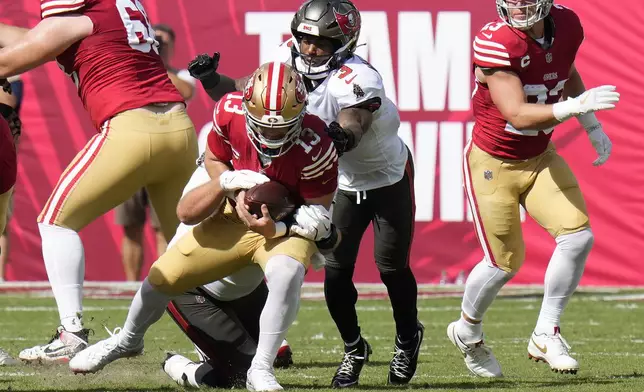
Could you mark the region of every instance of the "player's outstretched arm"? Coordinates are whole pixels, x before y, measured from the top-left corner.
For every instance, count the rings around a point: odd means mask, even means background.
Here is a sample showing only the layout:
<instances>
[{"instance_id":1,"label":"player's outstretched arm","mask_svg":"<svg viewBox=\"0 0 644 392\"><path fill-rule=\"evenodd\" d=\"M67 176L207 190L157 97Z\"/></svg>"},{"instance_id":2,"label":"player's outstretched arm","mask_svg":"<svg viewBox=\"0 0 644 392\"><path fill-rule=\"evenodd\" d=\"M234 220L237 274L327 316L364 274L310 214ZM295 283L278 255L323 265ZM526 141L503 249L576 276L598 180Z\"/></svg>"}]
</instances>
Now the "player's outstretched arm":
<instances>
[{"instance_id":1,"label":"player's outstretched arm","mask_svg":"<svg viewBox=\"0 0 644 392\"><path fill-rule=\"evenodd\" d=\"M0 23L0 48L6 47L14 44L21 40L25 34L30 30L26 28Z\"/></svg>"},{"instance_id":2,"label":"player's outstretched arm","mask_svg":"<svg viewBox=\"0 0 644 392\"><path fill-rule=\"evenodd\" d=\"M329 136L333 141L337 151L340 156L344 153L353 149L358 145L363 135L371 126L373 119L373 114L369 110L361 108L344 108L338 114L337 121L331 123L325 130Z\"/></svg>"},{"instance_id":3,"label":"player's outstretched arm","mask_svg":"<svg viewBox=\"0 0 644 392\"><path fill-rule=\"evenodd\" d=\"M553 112L553 105L548 105L528 103L521 80L514 72L502 70L491 70L486 72L485 81L488 86L493 102L507 121L517 130L538 130L551 128L561 122L555 116Z\"/></svg>"},{"instance_id":4,"label":"player's outstretched arm","mask_svg":"<svg viewBox=\"0 0 644 392\"><path fill-rule=\"evenodd\" d=\"M24 34L20 40L0 50L0 79L20 74L55 59L59 55L76 42L90 35L93 30L93 23L89 17L81 15L48 17L40 22L35 27Z\"/></svg>"},{"instance_id":5,"label":"player's outstretched arm","mask_svg":"<svg viewBox=\"0 0 644 392\"><path fill-rule=\"evenodd\" d=\"M576 97L550 105L528 103L521 81L514 72L503 70L488 70L484 75L484 82L488 85L492 99L504 118L517 130L537 130L550 128L572 117L601 110L612 109L619 100L619 94L615 90L615 86L602 86L591 89Z\"/></svg>"},{"instance_id":6,"label":"player's outstretched arm","mask_svg":"<svg viewBox=\"0 0 644 392\"><path fill-rule=\"evenodd\" d=\"M188 70L191 76L200 81L204 89L207 93L214 101L219 101L225 94L237 91L243 91L250 76L243 77L239 79L233 79L227 76L219 74L217 71L220 55L217 51L212 57L207 54L201 54L195 57L188 65Z\"/></svg>"}]
</instances>

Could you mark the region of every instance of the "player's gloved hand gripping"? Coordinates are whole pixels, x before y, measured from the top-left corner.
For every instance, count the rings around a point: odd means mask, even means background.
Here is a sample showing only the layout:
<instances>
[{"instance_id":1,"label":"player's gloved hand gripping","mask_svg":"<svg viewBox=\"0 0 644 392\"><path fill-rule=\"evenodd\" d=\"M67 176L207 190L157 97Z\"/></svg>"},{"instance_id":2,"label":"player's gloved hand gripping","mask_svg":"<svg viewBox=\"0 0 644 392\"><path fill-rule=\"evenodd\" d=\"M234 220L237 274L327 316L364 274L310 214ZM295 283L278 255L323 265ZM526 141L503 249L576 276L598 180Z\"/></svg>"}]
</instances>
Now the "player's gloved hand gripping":
<instances>
[{"instance_id":1,"label":"player's gloved hand gripping","mask_svg":"<svg viewBox=\"0 0 644 392\"><path fill-rule=\"evenodd\" d=\"M304 205L299 207L294 216L295 223L290 228L291 232L313 241L320 241L329 237L332 231L331 216L330 212L323 205Z\"/></svg>"},{"instance_id":2,"label":"player's gloved hand gripping","mask_svg":"<svg viewBox=\"0 0 644 392\"><path fill-rule=\"evenodd\" d=\"M340 124L334 121L325 128L326 133L332 140L334 144L336 150L339 157L343 155L345 152L349 151L355 147L355 138L353 133L345 131L340 125Z\"/></svg>"},{"instance_id":3,"label":"player's gloved hand gripping","mask_svg":"<svg viewBox=\"0 0 644 392\"><path fill-rule=\"evenodd\" d=\"M220 52L215 52L212 57L207 54L200 54L190 61L187 68L191 76L200 81L205 89L209 89L213 88L219 84L220 76L217 72L220 56Z\"/></svg>"},{"instance_id":4,"label":"player's gloved hand gripping","mask_svg":"<svg viewBox=\"0 0 644 392\"><path fill-rule=\"evenodd\" d=\"M271 181L268 177L260 173L245 169L243 170L229 170L222 173L219 178L220 186L225 192L234 192L238 190L244 190L249 189L257 185Z\"/></svg>"}]
</instances>

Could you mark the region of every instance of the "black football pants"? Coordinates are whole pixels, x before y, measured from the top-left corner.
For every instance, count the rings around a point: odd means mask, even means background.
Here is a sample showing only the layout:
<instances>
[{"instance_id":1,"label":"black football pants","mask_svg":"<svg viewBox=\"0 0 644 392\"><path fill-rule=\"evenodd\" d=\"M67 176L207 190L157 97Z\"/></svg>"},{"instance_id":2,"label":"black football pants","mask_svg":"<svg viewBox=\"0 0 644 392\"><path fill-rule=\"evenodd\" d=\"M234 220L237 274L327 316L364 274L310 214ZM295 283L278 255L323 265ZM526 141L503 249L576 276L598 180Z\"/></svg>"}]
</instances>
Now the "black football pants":
<instances>
[{"instance_id":1,"label":"black football pants","mask_svg":"<svg viewBox=\"0 0 644 392\"><path fill-rule=\"evenodd\" d=\"M256 350L259 333L259 319L268 295L268 289L264 281L250 294L234 301L221 301L214 298L206 291L200 288L189 291L174 299L168 304L167 311L181 329L206 357L206 363L199 368L196 374L197 381L211 387L228 388L235 386L245 387L246 374Z\"/></svg>"},{"instance_id":2,"label":"black football pants","mask_svg":"<svg viewBox=\"0 0 644 392\"><path fill-rule=\"evenodd\" d=\"M349 343L356 341L360 335L360 330L355 305L359 296L352 281L359 248L362 237L369 224L373 222L374 234L374 249L375 261L380 273L381 279L387 288L393 311L397 333L401 341L407 341L415 336L417 329L417 284L409 265L410 249L413 237L415 219L414 182L414 169L411 154L409 154L403 178L393 185L358 193L339 190L335 197L332 220L342 235L341 244L327 257L325 269L325 283L324 287L326 302L330 313L338 328L344 342Z\"/></svg>"}]
</instances>

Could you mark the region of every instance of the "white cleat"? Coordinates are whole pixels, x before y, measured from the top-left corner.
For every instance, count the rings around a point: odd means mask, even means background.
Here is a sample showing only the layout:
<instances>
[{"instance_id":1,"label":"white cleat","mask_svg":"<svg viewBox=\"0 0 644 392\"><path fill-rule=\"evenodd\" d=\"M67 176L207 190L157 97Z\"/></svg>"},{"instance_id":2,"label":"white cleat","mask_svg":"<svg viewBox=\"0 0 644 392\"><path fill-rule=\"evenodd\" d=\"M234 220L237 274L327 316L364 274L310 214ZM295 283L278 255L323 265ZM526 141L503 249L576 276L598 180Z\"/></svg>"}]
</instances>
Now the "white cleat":
<instances>
[{"instance_id":1,"label":"white cleat","mask_svg":"<svg viewBox=\"0 0 644 392\"><path fill-rule=\"evenodd\" d=\"M0 366L15 366L20 364L17 360L13 359L10 355L3 350L0 349Z\"/></svg>"},{"instance_id":2,"label":"white cleat","mask_svg":"<svg viewBox=\"0 0 644 392\"><path fill-rule=\"evenodd\" d=\"M569 354L570 347L564 338L560 335L559 327L555 327L554 334L540 334L538 335L533 332L528 344L528 357L536 362L542 361L548 363L553 372L576 374L579 369L579 363L573 358Z\"/></svg>"},{"instance_id":3,"label":"white cleat","mask_svg":"<svg viewBox=\"0 0 644 392\"><path fill-rule=\"evenodd\" d=\"M247 377L246 386L249 391L280 391L284 389L278 382L276 378L272 369L265 369L255 368L253 366L248 370Z\"/></svg>"},{"instance_id":4,"label":"white cleat","mask_svg":"<svg viewBox=\"0 0 644 392\"><path fill-rule=\"evenodd\" d=\"M473 374L480 377L492 378L503 377L500 365L489 347L487 347L482 340L476 343L472 343L468 344L463 342L459 337L456 331L458 320L449 324L447 330L447 335L450 340L459 350L464 357L464 361L469 371Z\"/></svg>"},{"instance_id":5,"label":"white cleat","mask_svg":"<svg viewBox=\"0 0 644 392\"><path fill-rule=\"evenodd\" d=\"M190 366L199 367L201 364L193 362L189 359L178 354L171 353L167 353L167 356L162 365L164 372L174 381L180 386L194 388L199 388L195 380L190 380L185 370Z\"/></svg>"},{"instance_id":6,"label":"white cleat","mask_svg":"<svg viewBox=\"0 0 644 392\"><path fill-rule=\"evenodd\" d=\"M100 370L110 363L118 359L137 356L142 354L143 350L143 340L141 340L137 346L131 348L120 345L120 338L119 336L120 328L116 328L113 333L108 331L112 335L108 338L88 347L74 356L69 363L69 367L73 373L94 373Z\"/></svg>"},{"instance_id":7,"label":"white cleat","mask_svg":"<svg viewBox=\"0 0 644 392\"><path fill-rule=\"evenodd\" d=\"M68 362L76 354L84 349L88 346L88 336L89 330L85 329L78 332L69 332L60 325L52 338L47 344L40 346L36 346L22 350L19 354L19 359L29 363L33 362L52 363Z\"/></svg>"}]
</instances>

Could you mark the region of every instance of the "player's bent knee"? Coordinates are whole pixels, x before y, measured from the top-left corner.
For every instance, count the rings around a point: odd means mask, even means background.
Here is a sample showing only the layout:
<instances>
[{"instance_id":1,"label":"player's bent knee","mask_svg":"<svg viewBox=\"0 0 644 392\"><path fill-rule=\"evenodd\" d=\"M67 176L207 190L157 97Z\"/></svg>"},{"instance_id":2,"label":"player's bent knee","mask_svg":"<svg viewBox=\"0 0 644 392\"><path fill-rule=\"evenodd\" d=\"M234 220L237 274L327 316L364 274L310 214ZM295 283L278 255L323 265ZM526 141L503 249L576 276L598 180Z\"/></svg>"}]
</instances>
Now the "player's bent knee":
<instances>
[{"instance_id":1,"label":"player's bent knee","mask_svg":"<svg viewBox=\"0 0 644 392\"><path fill-rule=\"evenodd\" d=\"M266 264L265 273L267 284L271 291L276 290L291 291L295 288L299 294L299 288L302 286L306 270L303 264L297 260L291 257L283 255L278 255L270 258Z\"/></svg>"},{"instance_id":2,"label":"player's bent knee","mask_svg":"<svg viewBox=\"0 0 644 392\"><path fill-rule=\"evenodd\" d=\"M589 252L592 247L594 243L594 234L590 228L586 228L579 231L572 233L561 235L556 238L557 245L564 251L566 251L580 254Z\"/></svg>"},{"instance_id":3,"label":"player's bent knee","mask_svg":"<svg viewBox=\"0 0 644 392\"><path fill-rule=\"evenodd\" d=\"M154 289L159 291L167 295L177 295L181 294L185 291L184 288L179 286L178 282L181 275L172 269L165 268L166 264L159 264L158 261L152 265L148 274L148 282L152 285Z\"/></svg>"}]
</instances>

